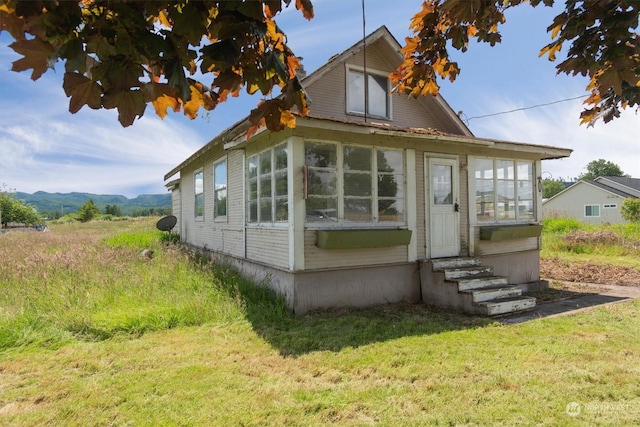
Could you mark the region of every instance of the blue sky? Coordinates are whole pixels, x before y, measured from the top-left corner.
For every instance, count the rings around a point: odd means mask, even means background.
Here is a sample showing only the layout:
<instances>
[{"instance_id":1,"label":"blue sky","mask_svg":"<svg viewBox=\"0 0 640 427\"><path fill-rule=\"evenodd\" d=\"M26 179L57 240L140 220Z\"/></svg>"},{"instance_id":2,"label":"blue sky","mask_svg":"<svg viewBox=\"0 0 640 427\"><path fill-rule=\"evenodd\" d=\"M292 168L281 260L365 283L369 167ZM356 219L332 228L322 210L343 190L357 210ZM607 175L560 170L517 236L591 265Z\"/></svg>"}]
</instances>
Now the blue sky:
<instances>
[{"instance_id":1,"label":"blue sky","mask_svg":"<svg viewBox=\"0 0 640 427\"><path fill-rule=\"evenodd\" d=\"M83 109L75 115L68 113L68 101L62 89L62 72L48 72L37 82L30 81L30 72L10 72L11 63L20 57L6 46L13 40L4 32L0 37L0 114L3 119L0 128L0 185L8 189L31 193L39 190L51 192L86 192L102 194L121 194L131 197L141 194L165 193L163 175L224 129L245 116L259 101L259 96L233 98L209 113L202 112L196 120L188 120L181 114L171 114L161 121L149 106L143 118L126 129L119 125L116 111ZM640 178L640 117L635 110L624 111L622 118L608 124L599 122L592 128L579 125L580 99L522 111L482 118L477 117L586 95L587 78L556 75L554 65L545 58L538 58L538 50L551 40L545 29L559 10L523 5L507 13L507 23L502 27L503 43L493 48L472 42L464 55L456 51L451 56L460 63L461 73L455 83L442 82L441 94L455 111L460 111L475 136L571 148L575 151L569 159L543 162L543 177L570 178L580 175L589 161L602 158L618 164L627 174ZM316 17L308 22L291 6L276 20L288 36L289 45L303 60L305 68L309 73L362 37L361 0L314 0ZM401 44L407 35L410 19L420 9L421 1L409 0L390 2L383 0L366 0L366 33L386 25Z\"/></svg>"}]
</instances>

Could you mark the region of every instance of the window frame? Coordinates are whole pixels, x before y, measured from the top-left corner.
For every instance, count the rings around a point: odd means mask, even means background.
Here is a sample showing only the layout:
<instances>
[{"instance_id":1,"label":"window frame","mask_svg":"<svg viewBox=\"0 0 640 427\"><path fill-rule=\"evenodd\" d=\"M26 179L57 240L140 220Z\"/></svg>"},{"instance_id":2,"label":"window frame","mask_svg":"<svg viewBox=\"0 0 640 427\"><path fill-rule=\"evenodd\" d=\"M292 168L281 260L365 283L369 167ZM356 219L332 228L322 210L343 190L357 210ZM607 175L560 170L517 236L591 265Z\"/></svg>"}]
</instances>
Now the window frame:
<instances>
[{"instance_id":1,"label":"window frame","mask_svg":"<svg viewBox=\"0 0 640 427\"><path fill-rule=\"evenodd\" d=\"M306 153L306 144L322 144L335 146L336 154L336 167L328 168L318 167L319 170L335 171L336 177L336 189L334 194L326 195L315 195L320 198L336 198L336 216L334 221L307 221L307 199L312 196L305 191L305 228L312 229L341 228L404 228L408 226L407 197L407 157L405 149L400 148L376 146L310 139L305 139L304 144ZM369 173L371 181L370 196L355 196L345 194L345 171L344 156L344 147L355 147L369 150L371 157L371 169ZM345 199L353 198L371 199L371 221L349 221L345 219ZM402 173L392 173L388 171L380 171L378 161L378 151L394 151L400 153L402 160ZM381 200L393 200L402 200L402 221L381 221L379 209ZM381 175L402 176L402 188L398 193L400 197L380 196L379 181ZM305 171L314 169L314 167L307 165L305 160ZM356 174L367 175L362 171L357 171ZM305 172L305 180L309 177Z\"/></svg>"},{"instance_id":2,"label":"window frame","mask_svg":"<svg viewBox=\"0 0 640 427\"><path fill-rule=\"evenodd\" d=\"M213 171L212 175L213 179L213 216L214 222L227 222L228 214L228 165L227 158L228 157L224 156L213 163ZM225 169L224 174L224 188L217 189L218 183L216 176L216 168L224 164ZM218 210L218 192L225 191L226 202L224 215L219 215Z\"/></svg>"},{"instance_id":3,"label":"window frame","mask_svg":"<svg viewBox=\"0 0 640 427\"><path fill-rule=\"evenodd\" d=\"M204 173L203 168L199 168L199 169L195 171L193 175L194 177L194 221L204 221L205 213L205 202L204 179ZM200 192L198 192L198 186L197 182L199 178L202 183ZM202 214L198 216L199 207L199 203L201 206ZM198 175L200 176L198 179Z\"/></svg>"},{"instance_id":4,"label":"window frame","mask_svg":"<svg viewBox=\"0 0 640 427\"><path fill-rule=\"evenodd\" d=\"M584 206L583 213L585 218L598 218L601 216L600 213L601 209L600 208L600 204L585 204ZM588 215L587 212L587 208L591 208L592 212L594 207L597 207L597 215Z\"/></svg>"},{"instance_id":5,"label":"window frame","mask_svg":"<svg viewBox=\"0 0 640 427\"><path fill-rule=\"evenodd\" d=\"M379 70L367 68L365 73L365 69L366 68L348 64L346 66L345 78L346 82L345 89L345 111L347 115L363 117L365 116L380 119L389 120L389 121L393 120L393 113L391 91L391 83L389 78L389 74ZM386 115L372 114L368 105L365 104L365 100L369 99L369 97L365 97L363 101L364 107L364 111L358 111L352 108L350 90L350 76L353 72L363 76L381 77L385 79L386 83L385 95ZM371 93L371 89L369 89L369 96ZM365 87L370 88L370 84Z\"/></svg>"},{"instance_id":6,"label":"window frame","mask_svg":"<svg viewBox=\"0 0 640 427\"><path fill-rule=\"evenodd\" d=\"M473 212L469 211L471 223L480 226L506 224L519 224L536 223L540 221L536 188L536 162L530 159L512 158L473 156L473 167L469 171L469 177L473 184L473 191L469 195L469 203L473 208ZM493 205L492 218L485 220L479 220L477 210L479 181L491 182L493 196L491 202L486 202ZM498 188L501 184L512 191L514 204L512 211L504 211L513 213L513 217L500 218L498 212L500 204ZM491 178L478 177L478 160L492 161ZM498 166L501 161L503 164L510 163L513 167L513 177L505 177L505 173L510 176L511 172L502 172L502 176ZM522 216L520 208L520 202L531 202L530 214ZM520 165L530 167L530 173L524 179L519 176ZM531 198L520 200L520 192L526 195L526 191L521 191L525 186L529 188Z\"/></svg>"},{"instance_id":7,"label":"window frame","mask_svg":"<svg viewBox=\"0 0 640 427\"><path fill-rule=\"evenodd\" d=\"M257 152L247 156L245 171L246 192L245 213L245 225L252 227L263 226L282 227L287 226L289 222L289 217L288 206L290 202L289 187L289 164L291 160L291 155L288 143L285 142ZM261 203L268 198L270 205L271 219L267 221L262 220L261 207ZM270 159L270 168L269 172L262 173L262 169L260 159L268 151ZM286 163L283 168L277 168L278 164L277 153L282 148L286 154ZM267 197L262 195L263 185L262 179L267 176L270 180L270 195ZM278 194L278 179L284 177L286 181L286 194ZM249 170L252 158L257 161L255 178L251 176ZM255 201L256 217L256 221L251 221L251 203ZM255 179L255 183L256 199L251 199L251 183ZM278 203L284 201L285 209L278 211ZM286 212L286 219L279 219L279 212Z\"/></svg>"}]
</instances>

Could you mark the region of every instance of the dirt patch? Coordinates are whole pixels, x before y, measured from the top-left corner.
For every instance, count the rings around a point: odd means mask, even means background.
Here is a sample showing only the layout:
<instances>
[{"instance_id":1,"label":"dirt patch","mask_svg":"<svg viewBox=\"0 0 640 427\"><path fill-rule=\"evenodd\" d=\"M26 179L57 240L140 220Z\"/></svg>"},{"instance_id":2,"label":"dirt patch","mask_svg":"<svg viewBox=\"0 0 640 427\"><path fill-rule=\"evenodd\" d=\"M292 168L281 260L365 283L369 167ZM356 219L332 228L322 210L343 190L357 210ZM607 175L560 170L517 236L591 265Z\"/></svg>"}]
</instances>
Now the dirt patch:
<instances>
[{"instance_id":1,"label":"dirt patch","mask_svg":"<svg viewBox=\"0 0 640 427\"><path fill-rule=\"evenodd\" d=\"M568 282L578 282L611 285L640 287L640 269L632 267L605 265L595 265L584 262L566 261L559 258L542 258L540 267L541 277L548 279L553 279Z\"/></svg>"}]
</instances>

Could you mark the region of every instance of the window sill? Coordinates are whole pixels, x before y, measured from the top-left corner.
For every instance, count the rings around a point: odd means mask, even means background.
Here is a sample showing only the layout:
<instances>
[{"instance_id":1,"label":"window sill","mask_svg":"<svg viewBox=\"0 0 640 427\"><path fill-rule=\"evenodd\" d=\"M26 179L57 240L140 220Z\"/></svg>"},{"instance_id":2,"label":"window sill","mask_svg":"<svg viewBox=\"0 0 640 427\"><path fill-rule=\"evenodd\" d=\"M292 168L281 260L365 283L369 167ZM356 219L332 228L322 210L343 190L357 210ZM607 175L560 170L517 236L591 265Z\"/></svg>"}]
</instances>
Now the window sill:
<instances>
[{"instance_id":1,"label":"window sill","mask_svg":"<svg viewBox=\"0 0 640 427\"><path fill-rule=\"evenodd\" d=\"M408 245L411 239L412 231L405 229L357 229L343 230L316 230L316 246L325 249L350 249L377 248L399 246L404 246Z\"/></svg>"},{"instance_id":2,"label":"window sill","mask_svg":"<svg viewBox=\"0 0 640 427\"><path fill-rule=\"evenodd\" d=\"M501 241L535 237L541 237L542 225L528 224L521 224L519 225L484 226L480 226L480 240L489 241Z\"/></svg>"}]
</instances>

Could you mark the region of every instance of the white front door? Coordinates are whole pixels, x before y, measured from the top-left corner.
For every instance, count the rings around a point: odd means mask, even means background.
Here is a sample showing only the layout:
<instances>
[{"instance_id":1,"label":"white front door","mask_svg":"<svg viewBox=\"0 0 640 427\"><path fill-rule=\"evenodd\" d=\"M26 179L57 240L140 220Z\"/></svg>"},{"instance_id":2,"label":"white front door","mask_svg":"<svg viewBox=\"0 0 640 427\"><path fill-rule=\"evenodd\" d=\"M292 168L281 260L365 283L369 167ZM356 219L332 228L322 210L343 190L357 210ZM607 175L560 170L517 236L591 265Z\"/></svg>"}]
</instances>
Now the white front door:
<instances>
[{"instance_id":1,"label":"white front door","mask_svg":"<svg viewBox=\"0 0 640 427\"><path fill-rule=\"evenodd\" d=\"M446 158L426 157L425 166L426 174L426 200L427 216L426 221L428 236L428 252L431 258L458 256L460 247L459 220L459 212L460 208L458 191L459 187L458 163L456 159Z\"/></svg>"}]
</instances>

